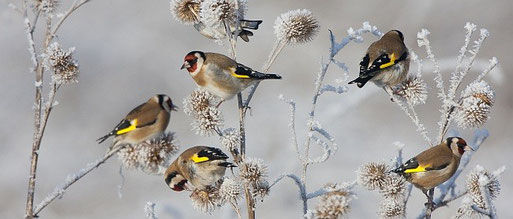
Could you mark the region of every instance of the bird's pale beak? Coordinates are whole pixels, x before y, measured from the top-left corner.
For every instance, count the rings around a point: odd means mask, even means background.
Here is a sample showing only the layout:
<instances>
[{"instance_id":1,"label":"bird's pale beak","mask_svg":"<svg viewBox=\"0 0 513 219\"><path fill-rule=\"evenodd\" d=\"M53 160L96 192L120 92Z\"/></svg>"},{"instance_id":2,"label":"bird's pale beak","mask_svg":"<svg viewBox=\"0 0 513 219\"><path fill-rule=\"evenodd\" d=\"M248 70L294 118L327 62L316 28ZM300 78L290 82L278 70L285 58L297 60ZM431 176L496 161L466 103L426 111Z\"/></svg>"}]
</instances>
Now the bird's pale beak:
<instances>
[{"instance_id":1,"label":"bird's pale beak","mask_svg":"<svg viewBox=\"0 0 513 219\"><path fill-rule=\"evenodd\" d=\"M471 147L467 145L464 147L464 151L473 151L475 150Z\"/></svg>"},{"instance_id":2,"label":"bird's pale beak","mask_svg":"<svg viewBox=\"0 0 513 219\"><path fill-rule=\"evenodd\" d=\"M180 70L183 70L185 68L190 68L191 67L189 63L187 62L186 62L181 66Z\"/></svg>"},{"instance_id":3,"label":"bird's pale beak","mask_svg":"<svg viewBox=\"0 0 513 219\"><path fill-rule=\"evenodd\" d=\"M178 111L179 108L175 105L174 104L171 108L172 111Z\"/></svg>"}]
</instances>

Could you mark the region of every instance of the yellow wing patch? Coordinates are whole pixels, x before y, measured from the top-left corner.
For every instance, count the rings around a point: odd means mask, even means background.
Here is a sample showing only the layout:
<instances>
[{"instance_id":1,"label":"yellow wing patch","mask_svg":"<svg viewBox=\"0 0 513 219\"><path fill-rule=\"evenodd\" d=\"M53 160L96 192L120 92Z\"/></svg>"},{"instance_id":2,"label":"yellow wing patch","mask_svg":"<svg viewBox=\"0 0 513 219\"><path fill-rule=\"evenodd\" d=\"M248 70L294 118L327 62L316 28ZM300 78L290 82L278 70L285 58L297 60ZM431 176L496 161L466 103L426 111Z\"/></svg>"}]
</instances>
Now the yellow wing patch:
<instances>
[{"instance_id":1,"label":"yellow wing patch","mask_svg":"<svg viewBox=\"0 0 513 219\"><path fill-rule=\"evenodd\" d=\"M420 166L420 164L417 168L413 169L408 169L403 172L406 173L411 173L424 172L427 170L425 169L431 167L431 165Z\"/></svg>"},{"instance_id":2,"label":"yellow wing patch","mask_svg":"<svg viewBox=\"0 0 513 219\"><path fill-rule=\"evenodd\" d=\"M128 127L124 129L119 130L115 133L118 135L119 135L130 132L131 131L136 129L138 121L136 120L138 119L135 119L129 123L132 124Z\"/></svg>"},{"instance_id":3,"label":"yellow wing patch","mask_svg":"<svg viewBox=\"0 0 513 219\"><path fill-rule=\"evenodd\" d=\"M244 79L251 78L247 75L240 75L235 73L235 68L231 68L231 75L237 78L246 78Z\"/></svg>"},{"instance_id":4,"label":"yellow wing patch","mask_svg":"<svg viewBox=\"0 0 513 219\"><path fill-rule=\"evenodd\" d=\"M210 159L207 157L198 157L198 154L194 154L190 159L194 161L196 163L205 162L203 161L207 161Z\"/></svg>"},{"instance_id":5,"label":"yellow wing patch","mask_svg":"<svg viewBox=\"0 0 513 219\"><path fill-rule=\"evenodd\" d=\"M393 65L394 63L395 65L395 62L396 58L394 53L393 52L390 56L390 62L380 65L380 69L386 68Z\"/></svg>"}]
</instances>

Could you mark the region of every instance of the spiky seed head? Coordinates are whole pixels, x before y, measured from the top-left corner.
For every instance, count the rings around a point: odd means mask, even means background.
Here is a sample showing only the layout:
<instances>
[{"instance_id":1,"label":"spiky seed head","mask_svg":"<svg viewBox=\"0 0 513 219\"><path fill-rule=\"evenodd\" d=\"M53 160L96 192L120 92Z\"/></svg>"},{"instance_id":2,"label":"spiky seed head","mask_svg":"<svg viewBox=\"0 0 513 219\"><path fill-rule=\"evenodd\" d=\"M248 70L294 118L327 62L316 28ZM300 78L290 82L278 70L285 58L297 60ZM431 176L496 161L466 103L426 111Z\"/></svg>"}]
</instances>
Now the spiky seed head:
<instances>
[{"instance_id":1,"label":"spiky seed head","mask_svg":"<svg viewBox=\"0 0 513 219\"><path fill-rule=\"evenodd\" d=\"M405 218L405 206L403 201L394 199L384 199L381 204L380 209L380 214L381 218L386 219L400 219Z\"/></svg>"},{"instance_id":2,"label":"spiky seed head","mask_svg":"<svg viewBox=\"0 0 513 219\"><path fill-rule=\"evenodd\" d=\"M268 181L264 179L261 179L256 182L257 183L252 184L253 188L253 193L254 197L259 197L262 202L263 200L263 198L269 195L270 191L270 186Z\"/></svg>"},{"instance_id":3,"label":"spiky seed head","mask_svg":"<svg viewBox=\"0 0 513 219\"><path fill-rule=\"evenodd\" d=\"M259 181L263 178L267 176L267 167L264 163L262 159L256 158L246 158L243 163L241 169L240 176L245 180L252 183L255 183Z\"/></svg>"},{"instance_id":4,"label":"spiky seed head","mask_svg":"<svg viewBox=\"0 0 513 219\"><path fill-rule=\"evenodd\" d=\"M226 201L235 201L239 199L242 190L242 186L240 182L238 180L230 178L225 178L220 186L219 191L219 193L222 199Z\"/></svg>"},{"instance_id":5,"label":"spiky seed head","mask_svg":"<svg viewBox=\"0 0 513 219\"><path fill-rule=\"evenodd\" d=\"M190 197L192 201L194 208L206 214L210 214L215 210L220 207L223 203L223 199L221 197L219 193L219 188L216 187L218 186L213 186L207 188L203 190L196 189L192 191Z\"/></svg>"},{"instance_id":6,"label":"spiky seed head","mask_svg":"<svg viewBox=\"0 0 513 219\"><path fill-rule=\"evenodd\" d=\"M357 178L358 184L359 184L370 190L373 190L377 188L382 189L385 183L385 179L388 177L386 172L389 168L386 164L382 162L378 163L374 162L370 162L360 167L358 171L357 170L358 175Z\"/></svg>"},{"instance_id":7,"label":"spiky seed head","mask_svg":"<svg viewBox=\"0 0 513 219\"><path fill-rule=\"evenodd\" d=\"M236 129L232 128L231 128L224 130L220 140L224 148L231 152L235 152L237 151L240 144L240 137L239 133Z\"/></svg>"},{"instance_id":8,"label":"spiky seed head","mask_svg":"<svg viewBox=\"0 0 513 219\"><path fill-rule=\"evenodd\" d=\"M490 110L493 105L495 101L495 92L491 86L483 80L478 82L474 82L468 85L465 90L461 93L460 104L456 112L455 119L459 127L464 128L475 128L483 126L486 122L489 117Z\"/></svg>"},{"instance_id":9,"label":"spiky seed head","mask_svg":"<svg viewBox=\"0 0 513 219\"><path fill-rule=\"evenodd\" d=\"M403 177L396 174L387 174L383 182L383 185L381 189L380 188L380 193L386 198L396 199L399 200L403 198L405 189L406 189L406 179Z\"/></svg>"},{"instance_id":10,"label":"spiky seed head","mask_svg":"<svg viewBox=\"0 0 513 219\"><path fill-rule=\"evenodd\" d=\"M428 96L427 87L426 83L420 78L414 77L410 77L394 88L394 94L398 96L401 101L408 102L412 104L413 106L421 104L425 104Z\"/></svg>"},{"instance_id":11,"label":"spiky seed head","mask_svg":"<svg viewBox=\"0 0 513 219\"><path fill-rule=\"evenodd\" d=\"M276 19L274 29L275 34L278 39L287 43L297 44L306 43L312 40L317 34L319 30L319 25L317 19L313 16L312 12L305 9L297 9L282 14Z\"/></svg>"},{"instance_id":12,"label":"spiky seed head","mask_svg":"<svg viewBox=\"0 0 513 219\"><path fill-rule=\"evenodd\" d=\"M34 10L39 11L45 14L50 15L51 15L54 10L59 6L60 2L56 0L35 0L34 3Z\"/></svg>"},{"instance_id":13,"label":"spiky seed head","mask_svg":"<svg viewBox=\"0 0 513 219\"><path fill-rule=\"evenodd\" d=\"M119 159L124 167L126 167L130 169L135 169L139 167L139 165L138 154L135 147L131 145L126 145L125 147L119 150L117 154Z\"/></svg>"},{"instance_id":14,"label":"spiky seed head","mask_svg":"<svg viewBox=\"0 0 513 219\"><path fill-rule=\"evenodd\" d=\"M199 88L195 90L189 95L189 96L185 98L183 102L184 108L184 113L187 115L191 116L195 116L199 114L204 111L208 110L208 108L212 106L216 106L219 103L220 99L214 95L203 89Z\"/></svg>"},{"instance_id":15,"label":"spiky seed head","mask_svg":"<svg viewBox=\"0 0 513 219\"><path fill-rule=\"evenodd\" d=\"M201 4L200 16L200 20L206 25L210 27L217 28L225 28L224 24L234 27L238 20L243 19L246 11L247 5L247 0L237 0L237 5L235 0L204 0Z\"/></svg>"},{"instance_id":16,"label":"spiky seed head","mask_svg":"<svg viewBox=\"0 0 513 219\"><path fill-rule=\"evenodd\" d=\"M175 19L183 24L191 25L199 22L200 6L200 0L171 0L170 4L170 8L171 12Z\"/></svg>"},{"instance_id":17,"label":"spiky seed head","mask_svg":"<svg viewBox=\"0 0 513 219\"><path fill-rule=\"evenodd\" d=\"M209 107L205 110L200 112L199 111L192 125L193 126L193 130L195 130L197 135L204 136L210 136L214 134L223 127L223 121L224 123L223 117L221 112L218 108L214 107Z\"/></svg>"},{"instance_id":18,"label":"spiky seed head","mask_svg":"<svg viewBox=\"0 0 513 219\"><path fill-rule=\"evenodd\" d=\"M320 200L315 209L314 214L315 218L329 219L338 218L345 215L349 212L350 208L350 202L354 196L353 192L351 191L345 186L338 184L328 184L325 186L325 190L330 191L325 194L321 196Z\"/></svg>"},{"instance_id":19,"label":"spiky seed head","mask_svg":"<svg viewBox=\"0 0 513 219\"><path fill-rule=\"evenodd\" d=\"M52 82L59 84L67 84L78 83L79 66L78 61L73 58L73 54L76 48L69 48L66 52L62 49L59 43L55 42L49 45L47 49L42 55L44 67L47 69L53 69Z\"/></svg>"}]
</instances>

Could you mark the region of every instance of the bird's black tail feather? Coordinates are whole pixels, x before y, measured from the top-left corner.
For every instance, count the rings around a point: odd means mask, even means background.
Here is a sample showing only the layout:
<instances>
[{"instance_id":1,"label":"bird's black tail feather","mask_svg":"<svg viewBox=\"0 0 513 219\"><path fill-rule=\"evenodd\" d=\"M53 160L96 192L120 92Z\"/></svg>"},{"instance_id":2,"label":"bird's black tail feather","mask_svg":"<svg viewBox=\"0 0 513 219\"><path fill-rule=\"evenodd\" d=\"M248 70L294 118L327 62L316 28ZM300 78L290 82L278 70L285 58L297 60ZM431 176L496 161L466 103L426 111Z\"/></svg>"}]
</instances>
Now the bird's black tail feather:
<instances>
[{"instance_id":1,"label":"bird's black tail feather","mask_svg":"<svg viewBox=\"0 0 513 219\"><path fill-rule=\"evenodd\" d=\"M113 134L112 132L96 140L100 144L109 138L109 137L114 135L114 132Z\"/></svg>"},{"instance_id":2,"label":"bird's black tail feather","mask_svg":"<svg viewBox=\"0 0 513 219\"><path fill-rule=\"evenodd\" d=\"M249 42L249 37L254 35L253 34L251 31L245 30L244 29L240 31L239 36L243 41L248 42Z\"/></svg>"},{"instance_id":3,"label":"bird's black tail feather","mask_svg":"<svg viewBox=\"0 0 513 219\"><path fill-rule=\"evenodd\" d=\"M356 83L359 88L362 88L371 78L372 77L361 78L363 77L359 77L354 80L348 83L349 84L351 84Z\"/></svg>"},{"instance_id":4,"label":"bird's black tail feather","mask_svg":"<svg viewBox=\"0 0 513 219\"><path fill-rule=\"evenodd\" d=\"M253 72L255 73L252 73L250 77L252 78L264 80L267 79L279 79L283 78L279 75L275 74L268 74L257 72Z\"/></svg>"},{"instance_id":5,"label":"bird's black tail feather","mask_svg":"<svg viewBox=\"0 0 513 219\"><path fill-rule=\"evenodd\" d=\"M253 29L251 30L256 30L260 27L258 26L264 21L260 20L240 20L240 24L242 28Z\"/></svg>"}]
</instances>

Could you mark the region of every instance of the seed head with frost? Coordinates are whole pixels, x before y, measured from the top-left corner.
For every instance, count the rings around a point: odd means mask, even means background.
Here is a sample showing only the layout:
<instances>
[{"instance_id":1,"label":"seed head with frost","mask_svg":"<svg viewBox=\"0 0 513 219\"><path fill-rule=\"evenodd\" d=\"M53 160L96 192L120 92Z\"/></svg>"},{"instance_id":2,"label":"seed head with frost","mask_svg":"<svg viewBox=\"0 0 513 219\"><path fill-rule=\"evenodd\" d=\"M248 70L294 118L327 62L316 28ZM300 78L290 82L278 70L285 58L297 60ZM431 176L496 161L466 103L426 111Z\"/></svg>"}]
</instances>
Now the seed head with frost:
<instances>
[{"instance_id":1,"label":"seed head with frost","mask_svg":"<svg viewBox=\"0 0 513 219\"><path fill-rule=\"evenodd\" d=\"M219 194L223 200L228 201L236 201L239 199L242 189L241 183L238 180L229 178L225 178L220 186L219 190Z\"/></svg>"},{"instance_id":2,"label":"seed head with frost","mask_svg":"<svg viewBox=\"0 0 513 219\"><path fill-rule=\"evenodd\" d=\"M263 198L269 195L270 191L270 186L268 181L264 179L261 179L256 182L257 183L252 184L253 188L252 192L253 192L254 197L259 197L263 202Z\"/></svg>"},{"instance_id":3,"label":"seed head with frost","mask_svg":"<svg viewBox=\"0 0 513 219\"><path fill-rule=\"evenodd\" d=\"M400 100L411 103L413 106L425 103L428 96L427 87L426 83L420 78L416 77L410 77L402 83L396 87L394 89L394 93L398 96Z\"/></svg>"},{"instance_id":4,"label":"seed head with frost","mask_svg":"<svg viewBox=\"0 0 513 219\"><path fill-rule=\"evenodd\" d=\"M55 72L52 76L52 81L57 84L70 84L78 82L79 65L77 60L73 59L73 54L76 48L69 48L67 52L63 50L58 42L54 42L48 47L46 52L41 55L43 59L44 67L47 69L51 69Z\"/></svg>"},{"instance_id":5,"label":"seed head with frost","mask_svg":"<svg viewBox=\"0 0 513 219\"><path fill-rule=\"evenodd\" d=\"M128 145L118 151L118 156L124 166L134 169L139 169L147 173L158 174L162 174L169 164L172 155L176 154L178 148L175 144L174 137L174 133L166 133L153 139L149 139L136 145Z\"/></svg>"},{"instance_id":6,"label":"seed head with frost","mask_svg":"<svg viewBox=\"0 0 513 219\"><path fill-rule=\"evenodd\" d=\"M247 0L237 0L237 5L235 0L204 0L201 4L200 16L200 20L206 25L215 28L224 28L224 25L235 26L238 20L243 19L246 11Z\"/></svg>"},{"instance_id":7,"label":"seed head with frost","mask_svg":"<svg viewBox=\"0 0 513 219\"><path fill-rule=\"evenodd\" d=\"M171 0L170 5L170 9L172 14L176 20L184 24L194 24L198 22L199 22L200 6L200 0Z\"/></svg>"},{"instance_id":8,"label":"seed head with frost","mask_svg":"<svg viewBox=\"0 0 513 219\"><path fill-rule=\"evenodd\" d=\"M219 131L222 128L223 124L223 119L221 111L218 108L214 107L209 107L205 109L207 110L202 111L197 114L195 119L192 124L193 128L196 132L196 134L198 134L202 136L210 136L215 133Z\"/></svg>"},{"instance_id":9,"label":"seed head with frost","mask_svg":"<svg viewBox=\"0 0 513 219\"><path fill-rule=\"evenodd\" d=\"M245 180L249 182L255 183L259 181L263 178L267 176L267 167L264 163L262 159L256 158L246 158L244 161L240 170L240 176Z\"/></svg>"},{"instance_id":10,"label":"seed head with frost","mask_svg":"<svg viewBox=\"0 0 513 219\"><path fill-rule=\"evenodd\" d=\"M466 128L472 128L479 127L483 126L489 117L490 110L493 105L495 101L495 92L491 86L483 80L478 82L474 82L468 85L461 95L460 105L456 113L455 119L459 127Z\"/></svg>"},{"instance_id":11,"label":"seed head with frost","mask_svg":"<svg viewBox=\"0 0 513 219\"><path fill-rule=\"evenodd\" d=\"M236 151L240 144L240 137L239 133L236 129L232 128L230 128L225 130L224 130L220 140L223 147L229 151Z\"/></svg>"},{"instance_id":12,"label":"seed head with frost","mask_svg":"<svg viewBox=\"0 0 513 219\"><path fill-rule=\"evenodd\" d=\"M391 199L386 199L384 200L383 200L380 207L380 211L379 213L381 218L386 219L396 219L405 218L405 206L403 202L399 200Z\"/></svg>"},{"instance_id":13,"label":"seed head with frost","mask_svg":"<svg viewBox=\"0 0 513 219\"><path fill-rule=\"evenodd\" d=\"M199 88L195 90L188 96L188 97L184 99L183 103L184 107L184 113L187 115L191 116L195 116L199 114L204 111L208 110L209 107L217 105L220 101L219 98L213 95L204 89Z\"/></svg>"},{"instance_id":14,"label":"seed head with frost","mask_svg":"<svg viewBox=\"0 0 513 219\"><path fill-rule=\"evenodd\" d=\"M331 219L338 218L345 215L349 212L350 208L350 202L354 196L352 192L346 188L342 187L337 184L329 184L325 186L325 189L329 191L325 194L321 196L320 201L317 206L314 212L315 218L327 219Z\"/></svg>"},{"instance_id":15,"label":"seed head with frost","mask_svg":"<svg viewBox=\"0 0 513 219\"><path fill-rule=\"evenodd\" d=\"M380 163L370 162L360 167L358 171L357 170L358 175L357 179L359 184L370 190L373 190L377 188L380 189L385 185L385 179L388 177L386 172L389 168L386 164L382 163Z\"/></svg>"},{"instance_id":16,"label":"seed head with frost","mask_svg":"<svg viewBox=\"0 0 513 219\"><path fill-rule=\"evenodd\" d=\"M383 181L383 185L379 192L386 198L400 200L403 198L405 189L406 189L406 179L403 177L396 174L387 174L387 175Z\"/></svg>"},{"instance_id":17,"label":"seed head with frost","mask_svg":"<svg viewBox=\"0 0 513 219\"><path fill-rule=\"evenodd\" d=\"M190 197L193 203L194 208L202 212L207 214L211 214L212 212L223 204L223 200L219 192L219 188L215 187L217 186L213 186L207 188L203 190L196 189L192 191Z\"/></svg>"},{"instance_id":18,"label":"seed head with frost","mask_svg":"<svg viewBox=\"0 0 513 219\"><path fill-rule=\"evenodd\" d=\"M311 12L305 9L296 9L298 10L293 10L280 15L275 21L274 32L278 39L287 43L298 44L305 43L311 41L315 37L319 30L318 22Z\"/></svg>"},{"instance_id":19,"label":"seed head with frost","mask_svg":"<svg viewBox=\"0 0 513 219\"><path fill-rule=\"evenodd\" d=\"M55 0L35 0L34 3L34 10L42 12L46 14L51 14L59 4L59 1Z\"/></svg>"},{"instance_id":20,"label":"seed head with frost","mask_svg":"<svg viewBox=\"0 0 513 219\"><path fill-rule=\"evenodd\" d=\"M481 192L481 186L485 186L488 191L488 193L492 199L496 199L499 194L501 189L498 177L485 170L480 166L478 166L467 176L466 185L467 190L471 197L474 203L479 207L484 209L486 207L485 203L486 201L484 196ZM482 185L480 179L486 178L490 180L484 185Z\"/></svg>"}]
</instances>

